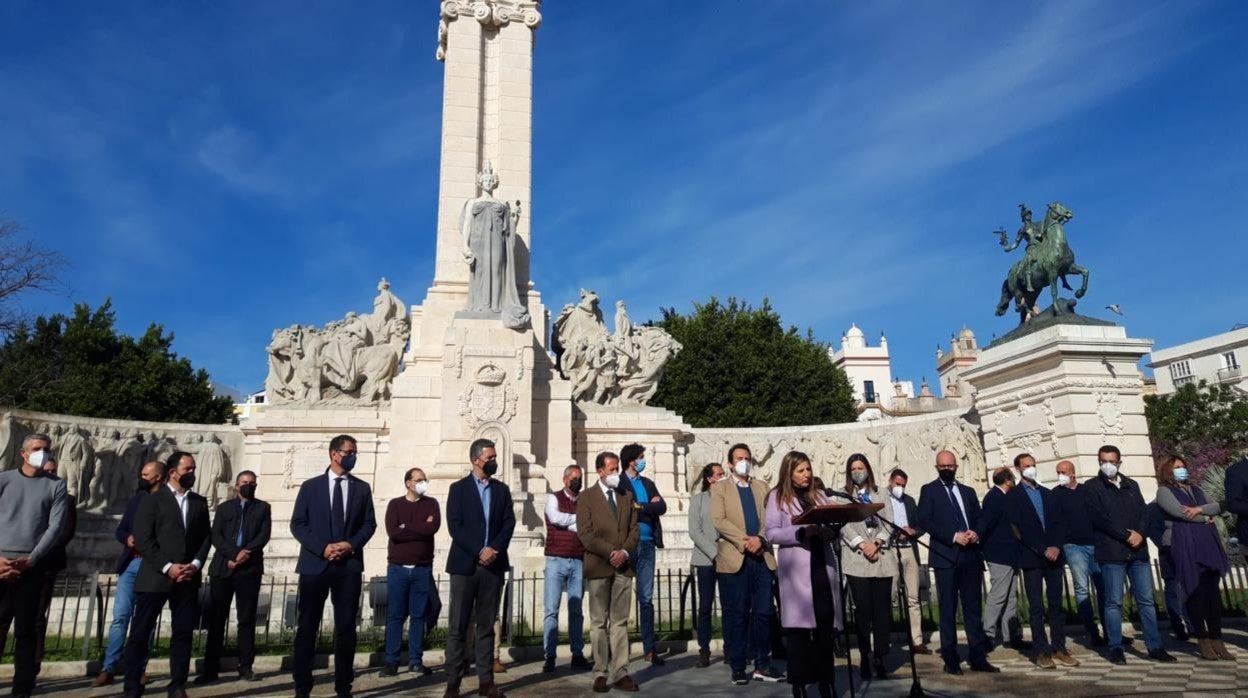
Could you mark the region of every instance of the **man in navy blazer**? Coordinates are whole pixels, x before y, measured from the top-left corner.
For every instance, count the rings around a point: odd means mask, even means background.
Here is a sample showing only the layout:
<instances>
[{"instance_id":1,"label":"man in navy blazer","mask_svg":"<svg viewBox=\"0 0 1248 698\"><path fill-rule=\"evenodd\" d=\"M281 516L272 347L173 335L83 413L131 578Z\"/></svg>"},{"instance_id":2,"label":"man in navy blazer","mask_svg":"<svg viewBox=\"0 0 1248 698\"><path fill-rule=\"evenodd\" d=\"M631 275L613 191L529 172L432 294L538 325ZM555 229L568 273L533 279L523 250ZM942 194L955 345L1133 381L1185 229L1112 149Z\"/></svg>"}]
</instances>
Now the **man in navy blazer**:
<instances>
[{"instance_id":1,"label":"man in navy blazer","mask_svg":"<svg viewBox=\"0 0 1248 698\"><path fill-rule=\"evenodd\" d=\"M332 597L334 608L335 691L340 698L350 695L354 676L353 665L357 639L357 620L363 573L363 549L377 528L370 486L350 473L356 463L358 451L357 441L347 434L332 438L329 447L330 464L325 473L305 481L300 487L291 516L290 529L300 548L296 571L299 575L298 621L295 641L294 662L295 695L300 698L310 696L313 686L312 672L317 636L327 596Z\"/></svg>"},{"instance_id":2,"label":"man in navy blazer","mask_svg":"<svg viewBox=\"0 0 1248 698\"><path fill-rule=\"evenodd\" d=\"M980 540L980 546L989 574L989 589L983 617L986 633L991 646L1002 645L1008 640L1011 647L1020 651L1031 648L1023 641L1021 625L1018 618L1016 574L1019 545L1009 526L1006 509L1006 494L1016 486L1015 476L1009 467L1000 467L992 473L993 486L983 498L979 523L976 527Z\"/></svg>"},{"instance_id":3,"label":"man in navy blazer","mask_svg":"<svg viewBox=\"0 0 1248 698\"><path fill-rule=\"evenodd\" d=\"M1064 631L1066 617L1063 605L1064 561L1062 549L1065 533L1058 506L1052 492L1038 483L1036 461L1029 453L1017 455L1014 462L1021 482L1005 496L1007 517L1011 532L1019 544L1016 554L1016 566L1022 570L1029 607L1029 617L1033 646L1038 652L1035 665L1043 669L1056 669L1056 661L1072 668L1081 663L1067 652ZM1045 630L1046 598L1049 633Z\"/></svg>"},{"instance_id":4,"label":"man in navy blazer","mask_svg":"<svg viewBox=\"0 0 1248 698\"><path fill-rule=\"evenodd\" d=\"M940 618L940 650L946 674L962 675L957 648L956 616L960 600L968 641L970 670L995 673L1000 671L987 661L988 645L982 626L980 605L983 563L976 526L980 518L979 504L974 490L956 482L957 459L950 451L943 450L935 457L939 478L921 488L918 510L919 527L929 533L929 565L936 573Z\"/></svg>"},{"instance_id":5,"label":"man in navy blazer","mask_svg":"<svg viewBox=\"0 0 1248 698\"><path fill-rule=\"evenodd\" d=\"M479 680L478 695L499 698L505 697L495 684L493 670L494 644L493 622L498 610L505 574L510 567L507 552L516 524L511 494L508 486L492 477L498 470L495 443L487 439L477 439L470 445L469 454L472 470L468 476L452 484L447 495L446 520L451 539L446 568L450 576L450 603L445 665L447 674L446 698L458 698L463 673L468 628L471 623L475 628L476 668Z\"/></svg>"}]
</instances>

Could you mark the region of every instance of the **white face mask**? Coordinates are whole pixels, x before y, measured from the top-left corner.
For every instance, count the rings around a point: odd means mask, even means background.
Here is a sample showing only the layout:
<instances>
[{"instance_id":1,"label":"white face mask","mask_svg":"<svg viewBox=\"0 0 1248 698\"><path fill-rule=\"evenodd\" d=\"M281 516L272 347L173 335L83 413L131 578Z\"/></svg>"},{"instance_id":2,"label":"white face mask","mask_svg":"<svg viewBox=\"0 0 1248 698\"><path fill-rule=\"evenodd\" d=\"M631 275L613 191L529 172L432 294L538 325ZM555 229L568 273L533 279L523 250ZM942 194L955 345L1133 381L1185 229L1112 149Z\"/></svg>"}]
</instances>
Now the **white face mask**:
<instances>
[{"instance_id":1,"label":"white face mask","mask_svg":"<svg viewBox=\"0 0 1248 698\"><path fill-rule=\"evenodd\" d=\"M27 458L27 463L31 466L40 470L47 460L48 452L45 450L31 452Z\"/></svg>"},{"instance_id":2,"label":"white face mask","mask_svg":"<svg viewBox=\"0 0 1248 698\"><path fill-rule=\"evenodd\" d=\"M1069 475L1063 474L1058 474L1058 482L1059 486L1066 487L1070 485L1071 479Z\"/></svg>"},{"instance_id":3,"label":"white face mask","mask_svg":"<svg viewBox=\"0 0 1248 698\"><path fill-rule=\"evenodd\" d=\"M900 500L904 493L904 487L900 486L893 486L891 489L891 493L893 497Z\"/></svg>"},{"instance_id":4,"label":"white face mask","mask_svg":"<svg viewBox=\"0 0 1248 698\"><path fill-rule=\"evenodd\" d=\"M1026 479L1035 482L1037 475L1037 468L1033 466L1022 469L1022 476Z\"/></svg>"},{"instance_id":5,"label":"white face mask","mask_svg":"<svg viewBox=\"0 0 1248 698\"><path fill-rule=\"evenodd\" d=\"M746 477L749 475L751 467L751 462L747 459L744 459L737 461L734 467L734 472L741 477Z\"/></svg>"},{"instance_id":6,"label":"white face mask","mask_svg":"<svg viewBox=\"0 0 1248 698\"><path fill-rule=\"evenodd\" d=\"M1111 479L1116 477L1118 473L1118 465L1114 463L1104 462L1100 464L1100 470L1102 474Z\"/></svg>"},{"instance_id":7,"label":"white face mask","mask_svg":"<svg viewBox=\"0 0 1248 698\"><path fill-rule=\"evenodd\" d=\"M428 487L428 481L419 481L414 484L413 491L419 496L423 496L426 494Z\"/></svg>"},{"instance_id":8,"label":"white face mask","mask_svg":"<svg viewBox=\"0 0 1248 698\"><path fill-rule=\"evenodd\" d=\"M619 485L620 481L620 476L618 472L610 474L606 477L604 481L607 486L612 490L616 489Z\"/></svg>"}]
</instances>

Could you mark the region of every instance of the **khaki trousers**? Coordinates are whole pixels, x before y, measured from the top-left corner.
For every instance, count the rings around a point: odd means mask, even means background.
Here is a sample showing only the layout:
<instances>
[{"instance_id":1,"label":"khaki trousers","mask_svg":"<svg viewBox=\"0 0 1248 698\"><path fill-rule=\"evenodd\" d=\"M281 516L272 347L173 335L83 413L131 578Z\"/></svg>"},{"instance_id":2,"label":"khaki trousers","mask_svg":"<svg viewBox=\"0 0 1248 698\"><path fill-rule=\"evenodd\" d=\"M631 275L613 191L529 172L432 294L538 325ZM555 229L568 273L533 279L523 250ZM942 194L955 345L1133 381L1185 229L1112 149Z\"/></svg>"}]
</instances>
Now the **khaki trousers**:
<instances>
[{"instance_id":1,"label":"khaki trousers","mask_svg":"<svg viewBox=\"0 0 1248 698\"><path fill-rule=\"evenodd\" d=\"M629 655L628 624L632 603L633 578L617 572L611 577L586 580L591 630L591 640L595 676L604 676L614 682L627 675Z\"/></svg>"},{"instance_id":2,"label":"khaki trousers","mask_svg":"<svg viewBox=\"0 0 1248 698\"><path fill-rule=\"evenodd\" d=\"M900 554L902 565L902 575L905 583L907 595L906 599L909 610L910 632L910 639L911 645L925 645L922 630L922 611L920 603L920 566L915 547L901 549Z\"/></svg>"}]
</instances>

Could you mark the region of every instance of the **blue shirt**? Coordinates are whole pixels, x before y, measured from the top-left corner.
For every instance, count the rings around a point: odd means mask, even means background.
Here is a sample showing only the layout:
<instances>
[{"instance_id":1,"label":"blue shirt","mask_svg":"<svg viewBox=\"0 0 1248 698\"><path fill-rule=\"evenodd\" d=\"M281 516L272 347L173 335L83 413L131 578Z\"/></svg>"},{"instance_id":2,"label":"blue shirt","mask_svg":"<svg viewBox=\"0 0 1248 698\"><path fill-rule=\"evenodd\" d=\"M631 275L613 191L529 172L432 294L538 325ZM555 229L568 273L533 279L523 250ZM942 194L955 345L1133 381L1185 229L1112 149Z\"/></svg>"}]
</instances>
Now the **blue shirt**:
<instances>
[{"instance_id":1,"label":"blue shirt","mask_svg":"<svg viewBox=\"0 0 1248 698\"><path fill-rule=\"evenodd\" d=\"M1047 528L1045 521L1045 514L1040 489L1038 486L1030 486L1024 481L1021 486L1022 486L1038 516L1042 527Z\"/></svg>"},{"instance_id":2,"label":"blue shirt","mask_svg":"<svg viewBox=\"0 0 1248 698\"><path fill-rule=\"evenodd\" d=\"M636 478L628 477L637 502L643 505L649 501L644 483L640 475ZM642 541L654 541L653 527L649 522L641 521L639 524L639 539Z\"/></svg>"},{"instance_id":3,"label":"blue shirt","mask_svg":"<svg viewBox=\"0 0 1248 698\"><path fill-rule=\"evenodd\" d=\"M755 536L759 535L761 529L761 525L752 488L748 486L744 487L736 485L737 491L741 500L745 526L747 536Z\"/></svg>"},{"instance_id":4,"label":"blue shirt","mask_svg":"<svg viewBox=\"0 0 1248 698\"><path fill-rule=\"evenodd\" d=\"M485 538L482 548L488 547L489 541L489 529L490 507L491 496L489 489L490 480L487 478L484 482L475 477L475 475L470 475L476 486L481 500L482 507L485 523Z\"/></svg>"}]
</instances>

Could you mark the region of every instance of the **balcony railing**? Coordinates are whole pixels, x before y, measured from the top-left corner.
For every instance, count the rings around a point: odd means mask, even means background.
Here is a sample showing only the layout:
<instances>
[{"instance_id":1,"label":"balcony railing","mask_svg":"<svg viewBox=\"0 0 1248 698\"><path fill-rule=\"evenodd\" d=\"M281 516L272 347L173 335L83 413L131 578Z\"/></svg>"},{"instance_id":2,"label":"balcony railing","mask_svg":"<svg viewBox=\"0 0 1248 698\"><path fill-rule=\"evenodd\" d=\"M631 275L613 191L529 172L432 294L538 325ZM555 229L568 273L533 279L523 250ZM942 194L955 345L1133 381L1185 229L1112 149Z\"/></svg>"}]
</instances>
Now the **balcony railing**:
<instances>
[{"instance_id":1,"label":"balcony railing","mask_svg":"<svg viewBox=\"0 0 1248 698\"><path fill-rule=\"evenodd\" d=\"M1242 369L1238 366L1231 367L1225 367L1217 370L1217 378L1219 382L1236 381L1240 380L1242 377Z\"/></svg>"}]
</instances>

